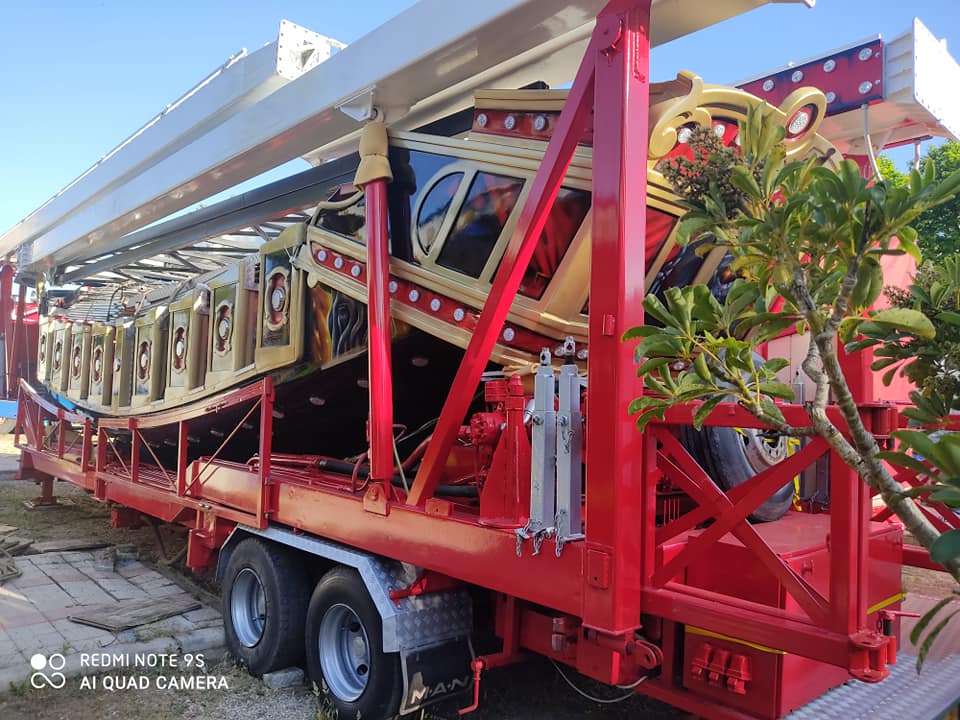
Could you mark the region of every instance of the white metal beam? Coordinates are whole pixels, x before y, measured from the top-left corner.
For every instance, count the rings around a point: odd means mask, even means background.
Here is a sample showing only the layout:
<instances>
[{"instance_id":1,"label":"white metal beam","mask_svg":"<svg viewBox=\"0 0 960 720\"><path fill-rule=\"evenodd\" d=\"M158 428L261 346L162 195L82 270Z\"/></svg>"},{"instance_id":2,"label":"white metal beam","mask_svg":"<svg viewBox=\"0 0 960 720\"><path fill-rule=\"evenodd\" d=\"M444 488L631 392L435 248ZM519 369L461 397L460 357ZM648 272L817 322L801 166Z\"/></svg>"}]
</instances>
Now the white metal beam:
<instances>
[{"instance_id":1,"label":"white metal beam","mask_svg":"<svg viewBox=\"0 0 960 720\"><path fill-rule=\"evenodd\" d=\"M223 117L187 145L158 154L152 146L140 154L152 159L138 171L124 175L123 182L96 194L88 192L84 203L65 203L66 210L30 218L0 237L0 255L20 247L21 269L38 271L124 248L125 235L312 150L333 143L356 130L360 122L337 109L344 105L362 120L364 105L377 105L397 129L414 127L428 119L462 106L476 87L501 83L515 86L539 79L557 83L571 78L597 14L606 0L486 0L481 3L452 3L447 0L422 0L418 4L286 85ZM658 44L767 3L768 0L653 0L652 43Z\"/></svg>"},{"instance_id":2,"label":"white metal beam","mask_svg":"<svg viewBox=\"0 0 960 720\"><path fill-rule=\"evenodd\" d=\"M146 173L158 162L187 147L207 133L329 57L333 49L341 49L343 45L286 21L281 21L277 40L248 55L245 49L230 58L220 67L139 129L0 239L3 252L45 234L83 211L93 203L109 204L116 195L123 195L123 186L133 178Z\"/></svg>"}]
</instances>

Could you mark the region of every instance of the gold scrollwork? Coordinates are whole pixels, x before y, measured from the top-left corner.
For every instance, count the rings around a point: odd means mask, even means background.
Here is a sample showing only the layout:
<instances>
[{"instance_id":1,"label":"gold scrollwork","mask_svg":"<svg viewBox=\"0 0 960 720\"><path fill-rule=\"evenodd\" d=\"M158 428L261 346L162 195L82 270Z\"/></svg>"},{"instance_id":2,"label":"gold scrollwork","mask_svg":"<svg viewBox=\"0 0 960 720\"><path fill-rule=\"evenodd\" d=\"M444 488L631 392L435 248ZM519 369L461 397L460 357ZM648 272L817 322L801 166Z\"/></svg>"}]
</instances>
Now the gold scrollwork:
<instances>
[{"instance_id":1,"label":"gold scrollwork","mask_svg":"<svg viewBox=\"0 0 960 720\"><path fill-rule=\"evenodd\" d=\"M648 158L651 172L657 173L656 164L676 147L681 128L695 124L709 128L715 122L738 122L745 119L749 108L765 105L764 101L742 90L725 86L705 85L701 78L687 71L682 71L675 80L651 88L650 131ZM802 157L813 151L825 158L833 159L838 157L833 145L816 133L825 115L826 100L822 92L813 87L803 87L792 92L779 107L766 106L766 112L775 114L786 128L797 112L806 107L812 116L799 133L789 133L784 141L788 159Z\"/></svg>"}]
</instances>

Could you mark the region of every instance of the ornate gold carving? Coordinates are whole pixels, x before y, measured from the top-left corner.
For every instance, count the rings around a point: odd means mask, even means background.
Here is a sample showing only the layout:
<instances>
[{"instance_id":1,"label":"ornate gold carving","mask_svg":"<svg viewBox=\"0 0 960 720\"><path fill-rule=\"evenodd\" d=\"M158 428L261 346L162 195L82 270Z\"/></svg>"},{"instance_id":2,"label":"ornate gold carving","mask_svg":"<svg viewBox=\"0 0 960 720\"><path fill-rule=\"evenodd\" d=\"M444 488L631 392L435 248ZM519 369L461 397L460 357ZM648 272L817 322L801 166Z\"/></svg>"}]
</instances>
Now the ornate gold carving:
<instances>
[{"instance_id":1,"label":"ornate gold carving","mask_svg":"<svg viewBox=\"0 0 960 720\"><path fill-rule=\"evenodd\" d=\"M675 80L658 84L651 89L649 157L651 174L659 175L655 165L676 147L683 127L697 125L710 128L714 122L735 123L746 119L748 108L766 106L766 112L775 114L786 128L797 111L806 106L811 108L813 116L801 132L784 138L788 159L796 159L813 152L829 159L837 153L832 145L816 133L825 115L826 101L822 92L814 88L801 88L790 94L779 108L765 105L763 101L748 93L735 88L703 84L702 78L683 70Z\"/></svg>"}]
</instances>

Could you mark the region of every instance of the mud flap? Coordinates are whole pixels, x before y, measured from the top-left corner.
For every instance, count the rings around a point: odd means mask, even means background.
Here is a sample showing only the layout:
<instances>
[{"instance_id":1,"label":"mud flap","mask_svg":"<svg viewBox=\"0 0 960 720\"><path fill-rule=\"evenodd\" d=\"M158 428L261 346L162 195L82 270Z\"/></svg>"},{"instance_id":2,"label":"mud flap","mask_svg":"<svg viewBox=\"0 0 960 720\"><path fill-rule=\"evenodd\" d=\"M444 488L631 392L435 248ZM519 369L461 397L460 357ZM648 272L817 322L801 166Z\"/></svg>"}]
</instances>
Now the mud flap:
<instances>
[{"instance_id":1,"label":"mud flap","mask_svg":"<svg viewBox=\"0 0 960 720\"><path fill-rule=\"evenodd\" d=\"M403 682L403 698L400 709L400 714L405 715L454 694L470 690L472 686L472 676L470 664L475 657L469 637L462 637L442 643L410 649L401 649L401 659Z\"/></svg>"}]
</instances>

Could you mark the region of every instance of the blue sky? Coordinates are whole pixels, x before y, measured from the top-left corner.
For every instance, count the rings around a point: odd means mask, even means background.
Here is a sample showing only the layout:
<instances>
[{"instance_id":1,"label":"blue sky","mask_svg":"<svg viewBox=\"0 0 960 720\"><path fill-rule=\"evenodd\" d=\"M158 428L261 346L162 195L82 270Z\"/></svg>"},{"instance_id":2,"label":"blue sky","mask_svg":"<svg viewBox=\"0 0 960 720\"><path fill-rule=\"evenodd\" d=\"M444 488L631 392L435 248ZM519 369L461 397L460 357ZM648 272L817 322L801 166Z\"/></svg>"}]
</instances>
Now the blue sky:
<instances>
[{"instance_id":1,"label":"blue sky","mask_svg":"<svg viewBox=\"0 0 960 720\"><path fill-rule=\"evenodd\" d=\"M152 2L65 0L0 0L0 87L4 96L0 111L0 233L12 226L243 46L252 50L274 39L280 19L284 18L349 43L413 3L406 0L361 0L345 3L328 0L297 0L212 2L203 0L156 0ZM652 75L655 80L671 78L680 68L693 70L710 82L731 83L875 35L891 37L908 28L915 14L939 37L946 37L954 57L960 58L960 2L956 0L820 0L812 11L800 5L771 5L654 50ZM894 157L901 168L912 153L906 149Z\"/></svg>"}]
</instances>

